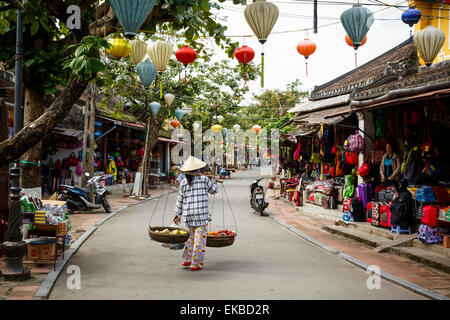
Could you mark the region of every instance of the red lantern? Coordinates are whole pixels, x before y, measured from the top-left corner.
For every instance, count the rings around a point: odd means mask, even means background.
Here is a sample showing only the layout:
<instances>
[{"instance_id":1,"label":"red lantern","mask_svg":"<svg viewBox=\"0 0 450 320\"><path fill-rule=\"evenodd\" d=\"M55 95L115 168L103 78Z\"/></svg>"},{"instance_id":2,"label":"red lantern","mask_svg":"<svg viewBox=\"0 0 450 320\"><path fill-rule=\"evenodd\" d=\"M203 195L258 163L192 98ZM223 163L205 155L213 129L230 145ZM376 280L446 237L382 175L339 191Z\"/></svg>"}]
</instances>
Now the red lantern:
<instances>
[{"instance_id":1,"label":"red lantern","mask_svg":"<svg viewBox=\"0 0 450 320\"><path fill-rule=\"evenodd\" d=\"M348 35L346 33L345 38L345 40L347 44L355 49L355 69L357 66L357 53L356 51L358 48L354 46L352 41ZM360 46L364 45L366 43L367 39L367 34L363 39Z\"/></svg>"},{"instance_id":2,"label":"red lantern","mask_svg":"<svg viewBox=\"0 0 450 320\"><path fill-rule=\"evenodd\" d=\"M195 61L195 60L197 56L195 51L191 48L186 45L177 50L175 54L176 57L178 61L182 63L186 68L188 64L189 64ZM187 84L186 69L185 70L185 85Z\"/></svg>"},{"instance_id":3,"label":"red lantern","mask_svg":"<svg viewBox=\"0 0 450 320\"><path fill-rule=\"evenodd\" d=\"M246 65L252 61L255 55L255 53L253 49L245 45L241 47L236 49L236 50L234 54L236 58L239 62L243 64L244 68L244 72L245 82L246 84Z\"/></svg>"},{"instance_id":4,"label":"red lantern","mask_svg":"<svg viewBox=\"0 0 450 320\"><path fill-rule=\"evenodd\" d=\"M297 45L297 51L307 59L308 59L309 56L315 52L316 48L316 44L312 41L307 38L303 39L305 40L299 42ZM306 76L308 76L307 61L306 62Z\"/></svg>"},{"instance_id":5,"label":"red lantern","mask_svg":"<svg viewBox=\"0 0 450 320\"><path fill-rule=\"evenodd\" d=\"M170 121L170 125L175 128L177 128L179 125L180 124L178 120L174 119Z\"/></svg>"}]
</instances>

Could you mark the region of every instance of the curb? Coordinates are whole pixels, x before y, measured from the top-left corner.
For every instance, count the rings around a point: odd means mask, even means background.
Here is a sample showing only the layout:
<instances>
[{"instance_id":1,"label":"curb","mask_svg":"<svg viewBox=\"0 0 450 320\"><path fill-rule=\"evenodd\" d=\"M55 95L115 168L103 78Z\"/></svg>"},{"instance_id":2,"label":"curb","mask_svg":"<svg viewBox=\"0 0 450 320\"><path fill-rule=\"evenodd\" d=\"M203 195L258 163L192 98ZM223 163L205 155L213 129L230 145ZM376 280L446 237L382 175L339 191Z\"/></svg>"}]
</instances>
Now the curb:
<instances>
[{"instance_id":1,"label":"curb","mask_svg":"<svg viewBox=\"0 0 450 320\"><path fill-rule=\"evenodd\" d=\"M166 195L171 193L176 192L176 190L172 190L168 192L157 196L142 200L139 202L130 204L119 209L111 213L101 220L96 223L91 227L71 245L69 249L64 252L64 259L58 260L56 266L56 270L52 269L44 280L40 285L33 298L33 300L43 300L47 299L49 294L53 287L56 281L64 268L66 264L70 259L78 250L85 241L103 224L109 220L122 211L127 209L133 206L141 204L146 202Z\"/></svg>"},{"instance_id":2,"label":"curb","mask_svg":"<svg viewBox=\"0 0 450 320\"><path fill-rule=\"evenodd\" d=\"M279 224L298 235L305 240L327 251L332 254L337 255L349 262L365 270L370 266L362 261L352 257L335 249L330 247L315 239L307 235L295 228L282 221L276 217L268 210L271 218ZM381 277L387 280L403 287L409 290L434 300L450 300L449 298L433 291L427 289L383 271L381 271Z\"/></svg>"}]
</instances>

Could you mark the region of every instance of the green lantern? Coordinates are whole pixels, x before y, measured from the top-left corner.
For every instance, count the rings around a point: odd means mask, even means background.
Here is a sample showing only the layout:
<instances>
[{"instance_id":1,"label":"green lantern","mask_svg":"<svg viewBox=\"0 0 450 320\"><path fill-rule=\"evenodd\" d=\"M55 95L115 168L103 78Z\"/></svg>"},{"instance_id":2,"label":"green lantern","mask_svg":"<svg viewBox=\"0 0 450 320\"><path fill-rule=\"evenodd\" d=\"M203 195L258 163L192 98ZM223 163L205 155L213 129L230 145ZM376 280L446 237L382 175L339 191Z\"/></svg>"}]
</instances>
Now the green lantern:
<instances>
[{"instance_id":1,"label":"green lantern","mask_svg":"<svg viewBox=\"0 0 450 320\"><path fill-rule=\"evenodd\" d=\"M357 48L359 47L374 21L373 13L368 9L363 7L359 4L355 4L352 8L348 9L341 14L340 18L343 26L348 35L352 41L353 45Z\"/></svg>"}]
</instances>

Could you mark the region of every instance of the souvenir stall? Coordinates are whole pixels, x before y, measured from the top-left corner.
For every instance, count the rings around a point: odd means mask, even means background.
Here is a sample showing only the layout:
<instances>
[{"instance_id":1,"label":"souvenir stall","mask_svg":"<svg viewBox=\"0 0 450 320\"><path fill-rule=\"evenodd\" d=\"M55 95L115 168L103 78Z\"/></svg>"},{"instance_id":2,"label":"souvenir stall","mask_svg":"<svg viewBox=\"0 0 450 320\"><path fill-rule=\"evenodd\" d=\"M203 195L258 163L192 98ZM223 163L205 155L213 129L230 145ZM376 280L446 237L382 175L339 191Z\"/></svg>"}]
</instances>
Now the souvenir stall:
<instances>
[{"instance_id":1,"label":"souvenir stall","mask_svg":"<svg viewBox=\"0 0 450 320\"><path fill-rule=\"evenodd\" d=\"M378 109L373 111L374 118L373 122L375 141L373 150L365 150L366 156L362 165L358 170L358 174L365 181L356 187L355 183L349 183L349 193L345 195L344 220L366 221L376 226L389 228L393 232L419 232L419 239L431 244L442 243L449 230L450 223L449 212L450 190L449 161L448 163L449 150L446 138L449 132L448 110L449 98L419 101L390 108ZM354 194L350 192L353 186Z\"/></svg>"}]
</instances>

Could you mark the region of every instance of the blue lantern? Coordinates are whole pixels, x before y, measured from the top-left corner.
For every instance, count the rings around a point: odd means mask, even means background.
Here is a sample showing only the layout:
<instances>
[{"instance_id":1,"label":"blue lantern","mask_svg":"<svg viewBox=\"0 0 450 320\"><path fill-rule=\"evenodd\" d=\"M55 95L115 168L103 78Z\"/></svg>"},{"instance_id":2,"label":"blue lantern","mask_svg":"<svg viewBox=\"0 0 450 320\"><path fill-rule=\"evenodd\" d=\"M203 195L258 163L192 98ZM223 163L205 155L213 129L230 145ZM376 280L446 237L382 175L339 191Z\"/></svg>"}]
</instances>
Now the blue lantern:
<instances>
[{"instance_id":1,"label":"blue lantern","mask_svg":"<svg viewBox=\"0 0 450 320\"><path fill-rule=\"evenodd\" d=\"M181 122L181 120L186 112L184 110L178 109L174 111L175 116L178 120L179 121Z\"/></svg>"},{"instance_id":2,"label":"blue lantern","mask_svg":"<svg viewBox=\"0 0 450 320\"><path fill-rule=\"evenodd\" d=\"M125 32L125 36L129 39L133 39L136 35L137 32L149 15L153 8L157 0L109 0L111 6L114 13Z\"/></svg>"},{"instance_id":3,"label":"blue lantern","mask_svg":"<svg viewBox=\"0 0 450 320\"><path fill-rule=\"evenodd\" d=\"M340 19L343 26L348 35L352 41L353 45L357 48L359 47L374 21L373 13L368 9L363 7L359 4L355 4L352 8L346 10L341 14Z\"/></svg>"},{"instance_id":4,"label":"blue lantern","mask_svg":"<svg viewBox=\"0 0 450 320\"><path fill-rule=\"evenodd\" d=\"M411 7L403 13L401 17L403 22L406 24L408 24L410 27L410 42L412 42L412 27L417 23L418 23L421 17L421 11L417 9Z\"/></svg>"},{"instance_id":5,"label":"blue lantern","mask_svg":"<svg viewBox=\"0 0 450 320\"><path fill-rule=\"evenodd\" d=\"M102 136L102 132L98 130L94 133L95 139L97 139Z\"/></svg>"},{"instance_id":6,"label":"blue lantern","mask_svg":"<svg viewBox=\"0 0 450 320\"><path fill-rule=\"evenodd\" d=\"M148 89L155 79L157 75L157 71L155 67L151 61L147 59L147 60L144 61L139 63L136 67L137 72L140 79L144 86L144 87Z\"/></svg>"},{"instance_id":7,"label":"blue lantern","mask_svg":"<svg viewBox=\"0 0 450 320\"><path fill-rule=\"evenodd\" d=\"M100 121L96 121L95 123L95 127L98 128L102 127L102 123Z\"/></svg>"},{"instance_id":8,"label":"blue lantern","mask_svg":"<svg viewBox=\"0 0 450 320\"><path fill-rule=\"evenodd\" d=\"M226 138L227 132L227 128L224 127L222 130L223 137L224 135Z\"/></svg>"},{"instance_id":9,"label":"blue lantern","mask_svg":"<svg viewBox=\"0 0 450 320\"><path fill-rule=\"evenodd\" d=\"M151 102L149 105L150 108L154 116L156 116L157 113L161 106L160 103L156 102Z\"/></svg>"}]
</instances>

